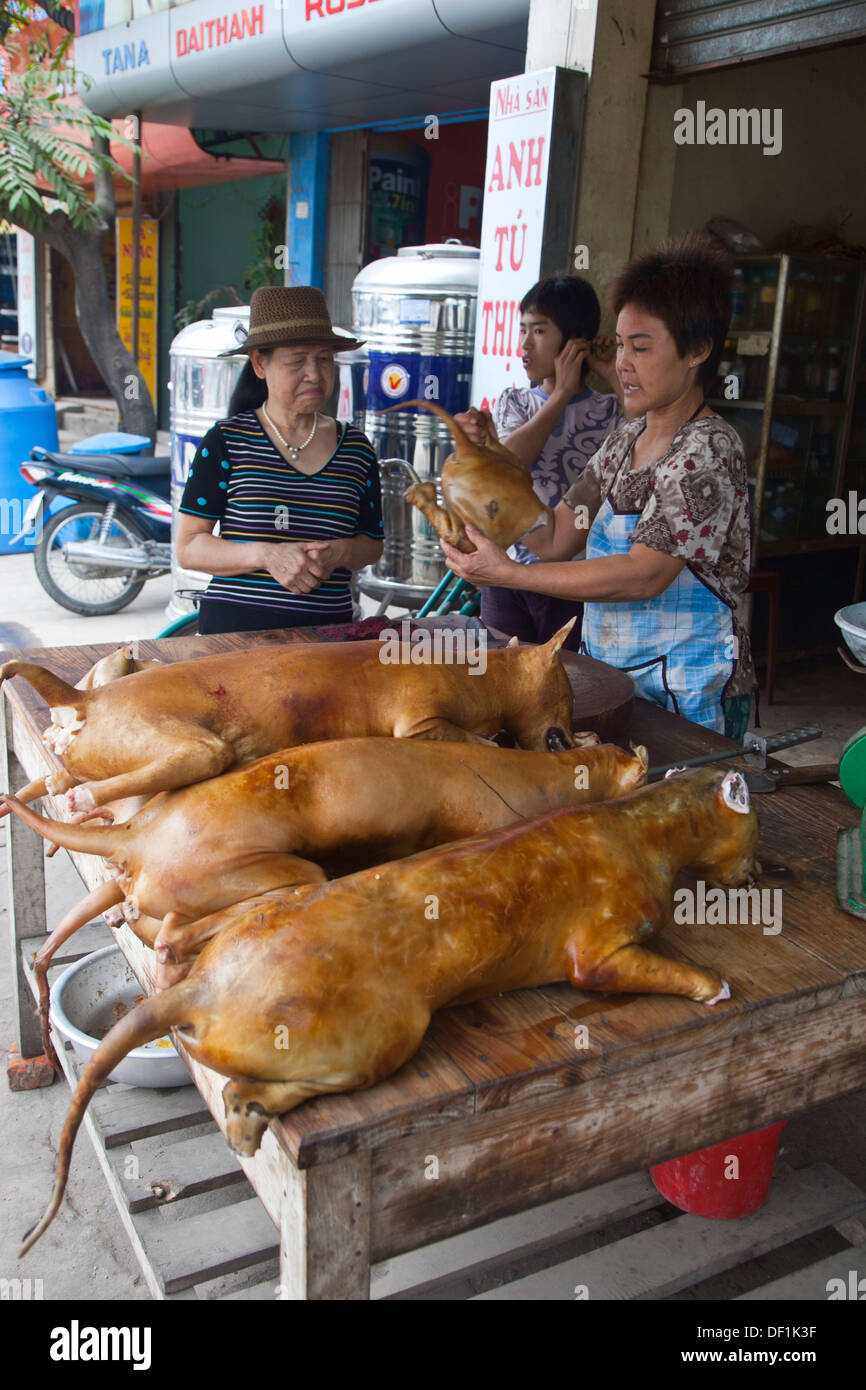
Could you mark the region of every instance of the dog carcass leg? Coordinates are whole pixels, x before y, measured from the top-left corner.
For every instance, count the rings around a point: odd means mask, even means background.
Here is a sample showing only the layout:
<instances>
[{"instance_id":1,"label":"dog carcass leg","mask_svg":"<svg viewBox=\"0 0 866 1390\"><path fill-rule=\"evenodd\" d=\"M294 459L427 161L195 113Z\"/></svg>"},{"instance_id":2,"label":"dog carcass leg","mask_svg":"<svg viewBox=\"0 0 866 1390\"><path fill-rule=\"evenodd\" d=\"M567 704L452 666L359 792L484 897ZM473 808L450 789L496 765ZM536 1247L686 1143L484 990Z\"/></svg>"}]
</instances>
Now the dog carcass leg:
<instances>
[{"instance_id":1,"label":"dog carcass leg","mask_svg":"<svg viewBox=\"0 0 866 1390\"><path fill-rule=\"evenodd\" d=\"M572 975L572 983L583 989L596 989L613 992L656 993L682 996L707 1003L714 1003L731 996L725 992L726 984L716 972L666 958L638 944L630 944L620 948L599 964L581 970L579 979Z\"/></svg>"},{"instance_id":2,"label":"dog carcass leg","mask_svg":"<svg viewBox=\"0 0 866 1390\"><path fill-rule=\"evenodd\" d=\"M415 723L401 721L394 727L394 737L452 742L466 742L491 745L494 741L455 725L448 720L431 717Z\"/></svg>"},{"instance_id":3,"label":"dog carcass leg","mask_svg":"<svg viewBox=\"0 0 866 1390\"><path fill-rule=\"evenodd\" d=\"M253 860L225 875L220 874L215 891L204 911L213 912L243 900L277 889L287 890L291 887L326 883L329 877L320 866L312 861L289 853L279 854L273 853Z\"/></svg>"},{"instance_id":4,"label":"dog carcass leg","mask_svg":"<svg viewBox=\"0 0 866 1390\"><path fill-rule=\"evenodd\" d=\"M33 957L33 966L38 988L43 1050L52 1061L59 1074L61 1069L51 1042L49 1023L50 992L47 980L47 973L51 960L57 949L79 929L116 903L123 901L123 892L115 882L101 883L94 889L66 915Z\"/></svg>"},{"instance_id":5,"label":"dog carcass leg","mask_svg":"<svg viewBox=\"0 0 866 1390\"><path fill-rule=\"evenodd\" d=\"M287 854L266 856L247 865L233 874L218 879L218 894L196 920L185 919L173 912L166 915L154 943L154 949L160 964L176 964L195 952L218 931L223 921L219 914L223 908L275 889L287 891L291 888L325 883L329 880L323 869L311 861Z\"/></svg>"},{"instance_id":6,"label":"dog carcass leg","mask_svg":"<svg viewBox=\"0 0 866 1390\"><path fill-rule=\"evenodd\" d=\"M226 1141L235 1152L248 1156L255 1155L271 1119L285 1113L311 1097L341 1087L290 1082L262 1082L244 1079L233 1079L227 1083L223 1090L226 1119Z\"/></svg>"},{"instance_id":7,"label":"dog carcass leg","mask_svg":"<svg viewBox=\"0 0 866 1390\"><path fill-rule=\"evenodd\" d=\"M439 536L456 545L463 530L456 526L448 511L437 503L435 485L430 482L411 486L404 494L404 500L418 509Z\"/></svg>"},{"instance_id":8,"label":"dog carcass leg","mask_svg":"<svg viewBox=\"0 0 866 1390\"><path fill-rule=\"evenodd\" d=\"M197 729L193 735L187 725L181 725L169 733L164 725L154 735L152 745L158 756L137 769L100 781L80 783L67 794L67 804L71 811L90 810L111 801L134 796L152 796L160 792L206 780L226 770L235 759L235 749L216 735Z\"/></svg>"},{"instance_id":9,"label":"dog carcass leg","mask_svg":"<svg viewBox=\"0 0 866 1390\"><path fill-rule=\"evenodd\" d=\"M28 784L15 794L17 800L25 804L29 804L49 794L59 794L68 790L75 785L77 779L64 769L57 773L51 774ZM10 814L8 805L0 804L0 817Z\"/></svg>"}]
</instances>

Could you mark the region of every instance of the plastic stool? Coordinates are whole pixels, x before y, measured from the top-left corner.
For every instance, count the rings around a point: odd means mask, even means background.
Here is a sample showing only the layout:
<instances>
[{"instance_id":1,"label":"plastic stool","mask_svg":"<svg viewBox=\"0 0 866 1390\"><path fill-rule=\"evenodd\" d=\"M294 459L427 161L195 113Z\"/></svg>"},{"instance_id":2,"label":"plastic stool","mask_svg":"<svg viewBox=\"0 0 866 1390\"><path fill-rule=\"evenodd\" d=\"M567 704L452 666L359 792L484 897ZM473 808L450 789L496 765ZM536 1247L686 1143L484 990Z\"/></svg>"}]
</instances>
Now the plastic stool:
<instances>
[{"instance_id":1,"label":"plastic stool","mask_svg":"<svg viewBox=\"0 0 866 1390\"><path fill-rule=\"evenodd\" d=\"M768 705L773 703L779 635L781 600L781 577L777 572L754 570L751 575L747 589L749 593L766 593L768 597L768 628L766 662L766 701Z\"/></svg>"}]
</instances>

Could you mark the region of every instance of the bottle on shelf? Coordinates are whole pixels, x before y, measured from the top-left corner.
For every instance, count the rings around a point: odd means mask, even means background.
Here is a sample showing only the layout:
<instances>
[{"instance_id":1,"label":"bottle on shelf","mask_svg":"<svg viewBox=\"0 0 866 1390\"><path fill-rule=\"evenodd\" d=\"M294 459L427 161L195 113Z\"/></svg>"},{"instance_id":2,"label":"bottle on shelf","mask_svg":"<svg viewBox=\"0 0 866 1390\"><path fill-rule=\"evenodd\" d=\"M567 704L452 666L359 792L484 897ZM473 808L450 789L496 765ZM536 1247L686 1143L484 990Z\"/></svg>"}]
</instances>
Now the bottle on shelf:
<instances>
[{"instance_id":1,"label":"bottle on shelf","mask_svg":"<svg viewBox=\"0 0 866 1390\"><path fill-rule=\"evenodd\" d=\"M824 394L830 401L840 401L842 397L842 360L838 346L832 343L827 350L825 371Z\"/></svg>"},{"instance_id":2,"label":"bottle on shelf","mask_svg":"<svg viewBox=\"0 0 866 1390\"><path fill-rule=\"evenodd\" d=\"M726 339L718 369L718 377L715 394L718 399L729 399L726 389L728 379L731 375L733 361L736 350L734 340Z\"/></svg>"},{"instance_id":3,"label":"bottle on shelf","mask_svg":"<svg viewBox=\"0 0 866 1390\"><path fill-rule=\"evenodd\" d=\"M739 329L747 326L746 319L746 284L744 272L738 266L734 272L731 295L731 314L730 327Z\"/></svg>"},{"instance_id":4,"label":"bottle on shelf","mask_svg":"<svg viewBox=\"0 0 866 1390\"><path fill-rule=\"evenodd\" d=\"M760 269L753 269L745 274L746 298L746 327L752 329L759 327L760 307L760 295L762 280Z\"/></svg>"},{"instance_id":5,"label":"bottle on shelf","mask_svg":"<svg viewBox=\"0 0 866 1390\"><path fill-rule=\"evenodd\" d=\"M804 372L804 394L810 398L816 398L820 395L823 385L823 374L822 363L819 345L817 341L813 341L808 344Z\"/></svg>"},{"instance_id":6,"label":"bottle on shelf","mask_svg":"<svg viewBox=\"0 0 866 1390\"><path fill-rule=\"evenodd\" d=\"M821 285L820 276L810 273L808 277L809 282L806 299L804 332L809 334L820 333L822 329L822 308Z\"/></svg>"},{"instance_id":7,"label":"bottle on shelf","mask_svg":"<svg viewBox=\"0 0 866 1390\"><path fill-rule=\"evenodd\" d=\"M776 273L775 269L769 269L760 279L760 284L758 296L758 319L756 325L759 329L772 329L777 295Z\"/></svg>"},{"instance_id":8,"label":"bottle on shelf","mask_svg":"<svg viewBox=\"0 0 866 1390\"><path fill-rule=\"evenodd\" d=\"M784 330L786 334L795 335L801 332L803 305L803 291L801 275L792 271L789 283Z\"/></svg>"},{"instance_id":9,"label":"bottle on shelf","mask_svg":"<svg viewBox=\"0 0 866 1390\"><path fill-rule=\"evenodd\" d=\"M828 479L832 471L834 455L834 432L832 428L827 428L819 431L816 435L815 446L818 464L818 474L823 479Z\"/></svg>"}]
</instances>

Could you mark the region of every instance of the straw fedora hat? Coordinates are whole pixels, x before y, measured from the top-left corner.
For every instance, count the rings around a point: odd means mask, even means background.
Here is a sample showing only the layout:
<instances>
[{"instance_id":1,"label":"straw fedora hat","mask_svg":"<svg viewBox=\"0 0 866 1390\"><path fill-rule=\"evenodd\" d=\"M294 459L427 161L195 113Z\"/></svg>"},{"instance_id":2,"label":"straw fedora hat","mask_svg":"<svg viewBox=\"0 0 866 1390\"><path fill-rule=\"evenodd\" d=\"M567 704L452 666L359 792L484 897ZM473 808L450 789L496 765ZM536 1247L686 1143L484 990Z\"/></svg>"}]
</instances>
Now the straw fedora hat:
<instances>
[{"instance_id":1,"label":"straw fedora hat","mask_svg":"<svg viewBox=\"0 0 866 1390\"><path fill-rule=\"evenodd\" d=\"M326 300L321 291L312 287L286 287L270 286L256 289L251 296L249 332L243 341L218 355L222 357L248 353L250 349L294 345L321 344L339 351L349 351L361 346L361 340L333 328Z\"/></svg>"}]
</instances>

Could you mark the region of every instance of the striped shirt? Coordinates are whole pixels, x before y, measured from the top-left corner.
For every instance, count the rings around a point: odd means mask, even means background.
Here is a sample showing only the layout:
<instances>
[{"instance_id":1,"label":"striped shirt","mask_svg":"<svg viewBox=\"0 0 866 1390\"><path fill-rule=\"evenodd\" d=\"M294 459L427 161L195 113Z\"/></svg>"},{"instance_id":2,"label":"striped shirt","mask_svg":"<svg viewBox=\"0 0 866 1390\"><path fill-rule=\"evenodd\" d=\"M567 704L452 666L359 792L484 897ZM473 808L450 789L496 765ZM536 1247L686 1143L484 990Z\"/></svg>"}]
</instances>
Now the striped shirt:
<instances>
[{"instance_id":1,"label":"striped shirt","mask_svg":"<svg viewBox=\"0 0 866 1390\"><path fill-rule=\"evenodd\" d=\"M313 477L301 473L282 457L251 410L216 423L205 435L191 465L180 506L182 512L220 522L220 539L241 543L321 541L363 535L379 540L383 538L379 472L375 453L366 436L351 425L338 423L338 445L330 458ZM275 626L290 625L295 621L332 623L351 620L350 570L340 568L308 595L293 595L264 570L233 576L213 576L205 593L208 600L260 606L274 611Z\"/></svg>"}]
</instances>

